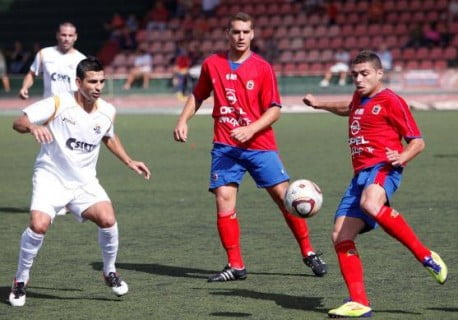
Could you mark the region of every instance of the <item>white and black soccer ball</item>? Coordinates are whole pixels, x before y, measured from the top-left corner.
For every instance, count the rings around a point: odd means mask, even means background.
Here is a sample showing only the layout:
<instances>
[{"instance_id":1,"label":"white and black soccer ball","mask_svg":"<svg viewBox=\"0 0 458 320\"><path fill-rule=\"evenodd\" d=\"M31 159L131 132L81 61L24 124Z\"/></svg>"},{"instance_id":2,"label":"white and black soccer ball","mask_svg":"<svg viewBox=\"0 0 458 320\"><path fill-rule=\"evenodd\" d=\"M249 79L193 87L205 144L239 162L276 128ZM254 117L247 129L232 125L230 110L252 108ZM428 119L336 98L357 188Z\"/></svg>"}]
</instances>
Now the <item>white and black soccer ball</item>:
<instances>
[{"instance_id":1,"label":"white and black soccer ball","mask_svg":"<svg viewBox=\"0 0 458 320\"><path fill-rule=\"evenodd\" d=\"M295 181L290 184L286 192L285 196L284 203L288 211L292 214L299 217L304 218L308 218L312 217L317 214L321 207L323 202L323 197L322 192L318 185L313 182L309 180L304 179L300 179Z\"/></svg>"}]
</instances>

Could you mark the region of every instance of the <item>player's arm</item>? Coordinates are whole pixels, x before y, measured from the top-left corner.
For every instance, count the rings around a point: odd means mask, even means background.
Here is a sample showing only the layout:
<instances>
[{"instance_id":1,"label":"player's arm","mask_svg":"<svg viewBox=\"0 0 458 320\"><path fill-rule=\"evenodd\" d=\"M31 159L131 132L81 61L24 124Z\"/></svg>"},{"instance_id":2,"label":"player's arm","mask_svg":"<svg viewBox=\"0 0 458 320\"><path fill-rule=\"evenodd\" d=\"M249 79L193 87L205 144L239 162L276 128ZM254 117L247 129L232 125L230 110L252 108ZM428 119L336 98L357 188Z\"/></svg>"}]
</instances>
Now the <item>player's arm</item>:
<instances>
[{"instance_id":1,"label":"player's arm","mask_svg":"<svg viewBox=\"0 0 458 320\"><path fill-rule=\"evenodd\" d=\"M38 143L49 143L53 141L53 135L46 126L35 124L31 122L27 114L24 113L13 121L13 129L20 133L29 133L33 135L35 139Z\"/></svg>"},{"instance_id":2,"label":"player's arm","mask_svg":"<svg viewBox=\"0 0 458 320\"><path fill-rule=\"evenodd\" d=\"M182 111L179 117L176 125L174 131L174 140L181 142L187 142L188 127L187 123L199 109L202 103L195 98L194 94L190 94L188 98Z\"/></svg>"},{"instance_id":3,"label":"player's arm","mask_svg":"<svg viewBox=\"0 0 458 320\"><path fill-rule=\"evenodd\" d=\"M149 180L150 176L150 171L148 167L144 163L140 161L132 160L125 150L118 136L114 134L113 136L106 136L102 139L105 144L109 150L125 164L130 168L139 174L143 175L145 179Z\"/></svg>"},{"instance_id":4,"label":"player's arm","mask_svg":"<svg viewBox=\"0 0 458 320\"><path fill-rule=\"evenodd\" d=\"M302 100L304 104L315 109L319 109L328 111L341 116L348 116L350 112L350 101L321 101L311 94L308 94L304 96Z\"/></svg>"},{"instance_id":5,"label":"player's arm","mask_svg":"<svg viewBox=\"0 0 458 320\"><path fill-rule=\"evenodd\" d=\"M29 97L29 91L28 93L29 88L33 85L35 77L35 73L33 71L29 71L25 76L23 80L22 86L19 92L19 97L22 99L28 99Z\"/></svg>"},{"instance_id":6,"label":"player's arm","mask_svg":"<svg viewBox=\"0 0 458 320\"><path fill-rule=\"evenodd\" d=\"M269 127L274 123L280 118L281 110L279 106L274 105L267 109L267 111L263 113L261 117L247 126L242 126L232 129L230 134L232 138L241 143L244 143L248 141L257 133Z\"/></svg>"},{"instance_id":7,"label":"player's arm","mask_svg":"<svg viewBox=\"0 0 458 320\"><path fill-rule=\"evenodd\" d=\"M425 141L421 138L414 138L407 143L407 145L401 153L395 150L391 150L390 148L386 148L386 152L387 158L393 166L403 166L407 163L413 159L420 153L424 150L425 146Z\"/></svg>"}]
</instances>

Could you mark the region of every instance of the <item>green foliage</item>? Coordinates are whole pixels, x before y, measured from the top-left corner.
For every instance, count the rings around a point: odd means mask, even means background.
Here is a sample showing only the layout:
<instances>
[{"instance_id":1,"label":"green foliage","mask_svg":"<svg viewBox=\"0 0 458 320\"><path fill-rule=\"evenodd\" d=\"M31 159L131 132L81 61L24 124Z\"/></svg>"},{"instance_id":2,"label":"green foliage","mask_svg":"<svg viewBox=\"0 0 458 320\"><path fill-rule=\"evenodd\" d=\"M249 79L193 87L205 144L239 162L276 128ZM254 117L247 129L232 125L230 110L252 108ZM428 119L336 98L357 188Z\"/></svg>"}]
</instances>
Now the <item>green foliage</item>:
<instances>
[{"instance_id":1,"label":"green foliage","mask_svg":"<svg viewBox=\"0 0 458 320\"><path fill-rule=\"evenodd\" d=\"M173 142L172 133L176 116L119 115L115 129L133 157L149 164L153 179L145 181L129 170L103 148L98 167L99 178L115 204L120 230L120 249L118 257L118 270L131 287L129 295L117 299L103 283L101 276L101 259L97 243L97 229L92 223L78 224L71 215L57 217L34 264L26 307L13 309L5 302L16 267L20 236L27 224L33 162L38 147L31 136L15 134L11 128L12 117L0 117L1 180L0 225L0 301L0 319L325 319L327 310L340 304L347 295L330 240L334 210L352 174L346 142L346 119L326 114L284 115L275 127L282 157L292 179L307 178L317 182L324 192L324 204L320 213L309 221L313 243L317 250L323 251L329 266L329 275L317 279L302 263L296 243L278 211L265 192L257 189L248 175L239 191L238 211L242 229L242 247L249 274L247 281L208 285L206 278L210 273L220 270L225 263L225 256L217 236L213 197L207 190L212 128L210 116L198 116L190 121L189 143L183 144ZM442 255L449 267L450 275L447 285L439 286L404 247L379 230L361 236L358 247L364 263L368 293L378 319L457 319L458 306L456 300L458 289L456 268L457 182L456 168L458 156L455 135L458 112L420 112L415 115L425 135L427 149L408 166L403 184L392 204L402 212L424 242Z\"/></svg>"}]
</instances>

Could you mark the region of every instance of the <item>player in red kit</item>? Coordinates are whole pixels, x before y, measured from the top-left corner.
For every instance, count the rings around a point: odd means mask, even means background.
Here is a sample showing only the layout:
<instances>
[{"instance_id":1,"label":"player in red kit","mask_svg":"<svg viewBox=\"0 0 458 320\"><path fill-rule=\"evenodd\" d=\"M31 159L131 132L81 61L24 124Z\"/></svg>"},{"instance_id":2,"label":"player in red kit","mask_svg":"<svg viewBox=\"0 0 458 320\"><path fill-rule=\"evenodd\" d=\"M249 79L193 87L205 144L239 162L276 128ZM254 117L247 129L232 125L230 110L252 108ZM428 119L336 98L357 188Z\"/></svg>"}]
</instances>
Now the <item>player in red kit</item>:
<instances>
[{"instance_id":1,"label":"player in red kit","mask_svg":"<svg viewBox=\"0 0 458 320\"><path fill-rule=\"evenodd\" d=\"M355 242L357 235L375 228L377 224L390 235L399 241L410 250L417 260L431 273L438 283L444 284L447 278L447 267L438 254L425 247L404 219L402 214L391 208L389 202L393 194L399 187L405 165L419 154L426 147L420 131L405 101L389 89L382 87L383 71L379 57L372 51L362 51L351 61L351 72L356 89L351 102L324 102L309 94L304 97L304 103L316 109L323 109L339 115L349 117L349 145L355 174L340 203L336 212L332 238L343 277L349 291L350 299L341 306L328 312L329 316L333 318L345 317L349 318L370 317L372 312L365 289L362 263L355 246ZM402 144L402 139L406 140L406 146Z\"/></svg>"},{"instance_id":2,"label":"player in red kit","mask_svg":"<svg viewBox=\"0 0 458 320\"><path fill-rule=\"evenodd\" d=\"M215 194L217 217L217 226L222 244L227 254L228 262L222 271L210 276L207 281L214 282L246 279L247 273L242 257L240 243L240 230L236 210L236 198L239 184L247 171L253 178L259 188L265 188L279 208L299 244L304 262L318 276L323 276L327 271L326 264L315 251L310 243L308 227L305 220L294 216L287 212L283 203L284 196L289 183L289 177L279 156L274 132L271 125L279 119L281 104L275 75L269 63L250 50L250 45L254 35L252 18L244 13L239 13L230 18L228 29L229 52L213 54L204 61L200 77L193 92L188 99L174 129L174 140L186 143L188 136L188 120L197 112L203 100L207 99L213 91L214 105L212 116L214 120L214 131L209 190Z\"/></svg>"}]
</instances>

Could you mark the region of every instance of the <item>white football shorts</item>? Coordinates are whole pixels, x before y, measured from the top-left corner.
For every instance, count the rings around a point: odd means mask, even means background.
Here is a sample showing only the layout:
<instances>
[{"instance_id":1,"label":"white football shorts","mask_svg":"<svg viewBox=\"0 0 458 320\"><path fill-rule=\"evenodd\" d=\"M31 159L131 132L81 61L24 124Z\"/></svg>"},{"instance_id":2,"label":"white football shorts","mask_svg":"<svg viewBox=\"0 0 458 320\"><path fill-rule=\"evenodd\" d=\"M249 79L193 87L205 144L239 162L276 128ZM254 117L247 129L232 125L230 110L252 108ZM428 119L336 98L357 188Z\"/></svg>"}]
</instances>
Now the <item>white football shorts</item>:
<instances>
[{"instance_id":1,"label":"white football shorts","mask_svg":"<svg viewBox=\"0 0 458 320\"><path fill-rule=\"evenodd\" d=\"M33 189L30 210L35 210L43 212L49 215L52 220L61 209L67 207L79 222L83 222L87 219L82 218L82 213L88 208L96 203L105 201L112 202L97 179L80 188L72 189L66 188L56 176L44 170L39 169L34 171L33 180Z\"/></svg>"}]
</instances>

